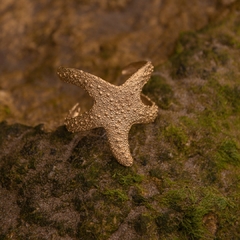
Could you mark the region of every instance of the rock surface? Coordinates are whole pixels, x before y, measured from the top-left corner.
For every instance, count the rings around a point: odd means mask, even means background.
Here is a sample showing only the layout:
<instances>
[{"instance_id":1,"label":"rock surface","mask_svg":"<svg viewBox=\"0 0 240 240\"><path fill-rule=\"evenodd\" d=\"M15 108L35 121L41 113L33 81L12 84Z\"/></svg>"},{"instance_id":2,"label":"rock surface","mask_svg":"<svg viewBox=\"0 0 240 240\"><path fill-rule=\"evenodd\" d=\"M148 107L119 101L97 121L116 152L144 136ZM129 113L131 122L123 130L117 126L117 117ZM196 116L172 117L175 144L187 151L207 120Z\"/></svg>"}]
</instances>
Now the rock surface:
<instances>
[{"instance_id":1,"label":"rock surface","mask_svg":"<svg viewBox=\"0 0 240 240\"><path fill-rule=\"evenodd\" d=\"M62 124L65 114L79 99L83 110L90 108L89 97L83 91L60 82L56 75L56 69L61 65L78 68L92 73L112 82L117 82L120 69L131 62L149 59L156 65L165 60L172 51L177 38L182 31L198 29L206 25L213 18L227 13L233 1L203 0L186 1L164 0L149 0L146 5L146 0L117 0L111 1L103 0L99 1L71 0L66 3L58 0L40 0L36 1L26 0L3 0L0 7L0 24L1 28L0 37L1 41L0 50L0 120L7 119L12 123L16 122L33 125L44 123L46 129L53 129Z\"/></svg>"},{"instance_id":2,"label":"rock surface","mask_svg":"<svg viewBox=\"0 0 240 240\"><path fill-rule=\"evenodd\" d=\"M51 132L46 132L42 124L35 127L1 122L0 127L0 239L167 239L240 239L240 193L240 67L239 63L240 45L240 3L229 1L218 1L218 6L228 6L220 19L216 20L199 30L182 33L170 58L161 64L157 51L152 55L156 57L155 71L150 81L144 88L143 92L159 105L159 115L153 124L132 126L129 138L132 154L135 160L132 168L127 168L118 164L112 155L103 128L77 134L71 134L62 126ZM75 50L62 39L69 48L61 57L57 50L47 51L37 45L36 49L40 54L35 66L22 62L31 76L39 76L41 80L53 77L55 65L66 63L80 65L77 61L78 56L68 58ZM14 100L17 92L17 83L25 89L19 92L18 99L25 99L26 104L23 108L27 109L28 102L22 95L25 91L41 85L35 78L25 87L26 75L22 76L22 67L16 61L15 70L7 72L7 63L3 74L19 74L19 81L1 82L6 88L2 87L3 94ZM132 61L131 56L140 58L150 57L139 51L136 41L136 52L127 56L123 55L116 61L119 52L101 62L100 53L86 54L88 60L83 62L86 69L120 66L120 59ZM50 11L53 17L50 22L44 22L46 16L44 12L49 10L49 2L31 8L32 4L26 5L21 0L19 6L25 9L22 13L23 18L27 18L25 6L39 13L44 26L51 26L57 23L57 11ZM110 5L103 1L101 7L96 1L91 1L91 5L110 14L114 11L127 11L124 6L131 6L135 1L114 1L115 5ZM53 98L59 100L49 86L57 87L55 78L42 88L42 95L32 92L29 98L49 94ZM48 107L40 109L42 102L40 101L35 121L39 121L40 112L44 116L50 113ZM56 115L51 112L49 119L61 115L69 103L62 99L63 106ZM68 11L77 11L76 5L65 5L52 1ZM82 11L87 14L89 6L86 2ZM6 1L2 8L11 6L11 1ZM119 38L130 42L131 29L128 37ZM20 37L27 28L19 28ZM104 72L104 77L116 74ZM77 26L76 20L72 19L70 23ZM71 19L74 15L70 14L64 17ZM67 31L66 27L57 31ZM84 32L92 36L90 30ZM42 29L41 24L34 27ZM75 91L68 87L71 94ZM43 68L38 68L40 61ZM66 92L58 95L67 96ZM14 44L22 44L14 40ZM30 36L35 31L29 31ZM50 54L53 58L43 54Z\"/></svg>"}]
</instances>

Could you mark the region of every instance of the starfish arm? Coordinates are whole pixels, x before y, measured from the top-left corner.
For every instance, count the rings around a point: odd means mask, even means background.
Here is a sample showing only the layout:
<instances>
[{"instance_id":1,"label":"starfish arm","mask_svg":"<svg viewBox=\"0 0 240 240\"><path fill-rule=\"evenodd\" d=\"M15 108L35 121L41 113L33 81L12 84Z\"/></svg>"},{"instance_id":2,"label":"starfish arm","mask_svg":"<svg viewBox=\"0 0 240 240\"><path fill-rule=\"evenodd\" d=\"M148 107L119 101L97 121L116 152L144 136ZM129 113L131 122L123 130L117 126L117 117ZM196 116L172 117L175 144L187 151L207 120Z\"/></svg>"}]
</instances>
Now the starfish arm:
<instances>
[{"instance_id":1,"label":"starfish arm","mask_svg":"<svg viewBox=\"0 0 240 240\"><path fill-rule=\"evenodd\" d=\"M155 118L156 119L158 112L158 108L155 104L155 106L150 106L152 107L146 106L141 112L140 110L137 120L133 123L136 124L149 123L154 122Z\"/></svg>"},{"instance_id":2,"label":"starfish arm","mask_svg":"<svg viewBox=\"0 0 240 240\"><path fill-rule=\"evenodd\" d=\"M127 130L123 128L120 129L115 131L112 129L106 129L107 134L110 146L111 149L113 154L119 163L125 166L131 166L133 163L133 159L130 152L128 141L128 135L129 129Z\"/></svg>"},{"instance_id":3,"label":"starfish arm","mask_svg":"<svg viewBox=\"0 0 240 240\"><path fill-rule=\"evenodd\" d=\"M89 111L82 114L80 114L80 108L78 108L78 104L76 104L69 112L69 113L65 120L65 124L68 130L68 131L73 132L85 131L93 129L101 126L97 120L95 116L93 108Z\"/></svg>"},{"instance_id":4,"label":"starfish arm","mask_svg":"<svg viewBox=\"0 0 240 240\"><path fill-rule=\"evenodd\" d=\"M123 86L127 87L136 91L141 90L142 88L147 82L150 78L153 71L153 66L149 60L146 64L139 69L132 75L131 76L123 85Z\"/></svg>"},{"instance_id":5,"label":"starfish arm","mask_svg":"<svg viewBox=\"0 0 240 240\"><path fill-rule=\"evenodd\" d=\"M111 84L96 76L78 69L72 68L59 67L57 71L57 73L61 80L65 81L65 82L73 84L78 86L82 88L88 92L91 97L94 97L97 93L101 91L101 88L108 88Z\"/></svg>"}]
</instances>

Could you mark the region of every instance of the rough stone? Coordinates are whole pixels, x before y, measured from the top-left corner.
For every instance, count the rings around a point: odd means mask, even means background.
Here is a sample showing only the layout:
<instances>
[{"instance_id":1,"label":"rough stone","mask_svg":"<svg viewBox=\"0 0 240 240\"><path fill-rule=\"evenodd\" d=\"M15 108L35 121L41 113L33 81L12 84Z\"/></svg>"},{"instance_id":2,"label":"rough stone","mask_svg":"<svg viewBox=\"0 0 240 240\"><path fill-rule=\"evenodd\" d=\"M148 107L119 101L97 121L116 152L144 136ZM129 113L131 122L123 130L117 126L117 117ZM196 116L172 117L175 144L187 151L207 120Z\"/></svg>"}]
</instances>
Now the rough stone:
<instances>
[{"instance_id":1,"label":"rough stone","mask_svg":"<svg viewBox=\"0 0 240 240\"><path fill-rule=\"evenodd\" d=\"M240 201L240 75L239 57L240 53L240 5L237 1L221 12L221 17L199 30L182 33L176 43L175 49L167 61L157 64L152 78L142 91L159 105L159 115L154 123L146 125L136 125L131 128L129 136L130 150L134 158L134 165L129 169L117 163L111 153L104 130L100 128L76 134L70 133L62 126L48 133L35 117L38 124L35 128L18 123L0 122L0 239L232 239L239 239ZM42 57L44 55L48 61L45 66L52 66L44 74L45 78L51 77L55 71L55 64L64 63L62 59L66 55L65 63L71 62L67 55L72 56L71 46L67 44L68 28L60 28L66 32L62 40L70 50L62 53L62 58L50 58L51 52L42 47L49 41L40 38L42 29L48 26L50 33L58 14L58 7L54 11L52 6L62 6L65 12L65 19L70 19L73 26L78 25L70 11L80 10L76 7L77 1L65 4L55 1L44 1L37 4L22 0L14 4L10 1L5 1L1 4L2 18L12 26L1 31L15 36L16 28L19 35L18 41L14 37L10 47L15 49L25 42L19 40L21 36L27 36L28 27L17 27L17 20L11 19L3 9L16 10L15 4L18 8L15 18L36 23L27 13L32 10L43 21L32 28L40 29L31 47L39 53L39 60L33 61L35 53L27 55L36 67L41 62L45 64ZM20 66L15 57L16 65L2 64L4 76L16 76L15 81L1 81L3 91L13 94L11 100L19 89L14 85L26 79L22 75L22 67L26 66L26 72L33 71L28 76L36 76L35 87L40 86L41 82L37 76L42 74L42 69L31 68L22 61ZM101 7L97 1L90 1L97 10L89 15L96 17L103 11L108 16L126 11L120 0L110 5L102 0ZM83 62L89 69L100 60L100 55L89 54L89 61ZM78 1L79 6L84 6L82 11L87 13L90 5L84 1ZM43 117L50 113L47 108L40 109L40 102L38 106ZM168 12L178 19L180 8ZM44 21L46 17L46 11L53 16L48 24ZM136 50L142 58L141 46L136 42ZM56 53L62 49L53 44L52 53ZM86 26L84 33L96 40ZM123 1L128 7L136 1ZM204 6L212 1L198 1ZM18 94L18 99L24 99L22 94L26 89ZM139 23L144 25L145 20L138 17ZM105 56L111 56L109 50L116 48L110 47ZM55 97L46 86L42 90L49 92ZM3 89L8 84L16 87ZM217 1L220 10L223 1ZM108 24L107 17L100 20ZM32 93L28 98L40 96ZM22 115L24 108L17 108ZM74 102L69 101L70 107L76 100L74 95ZM63 17L61 24L67 25ZM8 65L13 71L6 71ZM51 118L56 116L50 110ZM159 53L156 49L155 54L157 59ZM91 21L87 21L87 26L91 26ZM156 23L147 21L146 25ZM174 7L174 1L165 1L171 3ZM129 27L123 23L123 29ZM0 54L6 54L7 49ZM60 112L65 112L64 106ZM182 15L189 14L182 11ZM132 36L130 30L128 38ZM57 27L56 34L60 31ZM39 43L34 45L35 40Z\"/></svg>"}]
</instances>

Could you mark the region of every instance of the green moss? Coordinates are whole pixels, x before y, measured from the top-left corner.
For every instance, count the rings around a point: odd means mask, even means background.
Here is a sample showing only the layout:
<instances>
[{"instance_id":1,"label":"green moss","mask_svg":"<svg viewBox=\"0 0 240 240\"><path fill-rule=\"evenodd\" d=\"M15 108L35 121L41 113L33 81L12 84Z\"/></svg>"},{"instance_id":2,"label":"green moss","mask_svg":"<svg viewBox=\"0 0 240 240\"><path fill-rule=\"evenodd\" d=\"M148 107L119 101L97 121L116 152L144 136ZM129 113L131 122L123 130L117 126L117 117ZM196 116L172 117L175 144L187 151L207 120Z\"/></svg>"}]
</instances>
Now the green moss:
<instances>
[{"instance_id":1,"label":"green moss","mask_svg":"<svg viewBox=\"0 0 240 240\"><path fill-rule=\"evenodd\" d=\"M201 113L197 115L197 121L199 125L200 126L205 128L209 130L208 131L217 133L218 132L220 131L218 123L218 119L215 112L208 109L206 109Z\"/></svg>"},{"instance_id":2,"label":"green moss","mask_svg":"<svg viewBox=\"0 0 240 240\"><path fill-rule=\"evenodd\" d=\"M81 222L78 227L77 234L77 238L80 239L84 239L95 240L99 239L98 237L98 233L97 235L96 230L92 222L92 225L91 223L87 225L86 223L82 224Z\"/></svg>"},{"instance_id":3,"label":"green moss","mask_svg":"<svg viewBox=\"0 0 240 240\"><path fill-rule=\"evenodd\" d=\"M238 85L231 87L227 85L223 85L221 91L222 89L222 92L227 101L227 105L232 108L232 113L240 113L240 89Z\"/></svg>"},{"instance_id":4,"label":"green moss","mask_svg":"<svg viewBox=\"0 0 240 240\"><path fill-rule=\"evenodd\" d=\"M124 175L120 173L116 173L113 175L113 179L114 177L120 184L125 186L129 186L133 185L137 183L141 183L143 181L144 177L143 175L140 175L133 173L125 175Z\"/></svg>"},{"instance_id":5,"label":"green moss","mask_svg":"<svg viewBox=\"0 0 240 240\"><path fill-rule=\"evenodd\" d=\"M148 204L148 202L146 198L142 196L143 195L139 192L141 191L136 190L134 192L133 190L132 197L133 203L138 206L143 205L147 206Z\"/></svg>"},{"instance_id":6,"label":"green moss","mask_svg":"<svg viewBox=\"0 0 240 240\"><path fill-rule=\"evenodd\" d=\"M129 134L129 136L135 136L135 137L139 143L139 144L144 145L146 137L146 130L145 132L146 126L143 124L134 124L131 128Z\"/></svg>"},{"instance_id":7,"label":"green moss","mask_svg":"<svg viewBox=\"0 0 240 240\"><path fill-rule=\"evenodd\" d=\"M169 84L168 85L166 79L160 76L152 76L150 80L144 87L143 89L143 93L149 96L152 100L156 102L158 106L164 109L168 109L173 101L174 94L172 89Z\"/></svg>"},{"instance_id":8,"label":"green moss","mask_svg":"<svg viewBox=\"0 0 240 240\"><path fill-rule=\"evenodd\" d=\"M171 190L165 193L162 200L165 205L171 207L169 208L176 212L175 216L179 216L170 224L176 229L177 228L179 233L183 236L187 237L190 239L200 239L206 237L208 233L203 223L203 219L205 215L211 212L218 211L222 211L226 209L231 206L231 202L217 191L212 188L201 188L196 190L191 188L178 188L180 189ZM156 220L157 221L163 222L164 217L168 217L168 214L164 214L159 216ZM171 218L166 221L166 224L169 224L172 220Z\"/></svg>"},{"instance_id":9,"label":"green moss","mask_svg":"<svg viewBox=\"0 0 240 240\"><path fill-rule=\"evenodd\" d=\"M1 159L3 164L2 165L0 168L0 182L4 188L11 189L17 188L17 186L23 182L25 176L28 172L28 162L22 163L19 162L19 157L14 155L11 157L4 157Z\"/></svg>"},{"instance_id":10,"label":"green moss","mask_svg":"<svg viewBox=\"0 0 240 240\"><path fill-rule=\"evenodd\" d=\"M189 58L194 55L194 54L198 49L200 44L199 41L200 41L195 32L186 32L181 34L179 40L176 44L176 48L175 53L171 58L172 67L172 71L171 76L174 78L183 78L187 77L188 74L190 69L188 68L189 62Z\"/></svg>"},{"instance_id":11,"label":"green moss","mask_svg":"<svg viewBox=\"0 0 240 240\"><path fill-rule=\"evenodd\" d=\"M139 156L137 160L139 161L142 166L146 166L148 164L149 156L147 155L140 155L140 154L139 152Z\"/></svg>"},{"instance_id":12,"label":"green moss","mask_svg":"<svg viewBox=\"0 0 240 240\"><path fill-rule=\"evenodd\" d=\"M29 169L31 169L36 170L35 163L36 165L35 161L36 163L35 159L30 159L28 164L27 167Z\"/></svg>"},{"instance_id":13,"label":"green moss","mask_svg":"<svg viewBox=\"0 0 240 240\"><path fill-rule=\"evenodd\" d=\"M163 184L164 188L171 188L175 186L176 184L176 182L174 180L167 176L166 175L163 179Z\"/></svg>"},{"instance_id":14,"label":"green moss","mask_svg":"<svg viewBox=\"0 0 240 240\"><path fill-rule=\"evenodd\" d=\"M108 188L101 192L94 193L92 197L90 202L82 200L78 198L75 198L74 203L75 208L81 215L81 219L78 226L78 232L77 237L81 239L108 239L111 233L115 232L119 226L119 225L128 214L130 211L130 206L125 202L129 200L124 190L118 189L110 189Z\"/></svg>"},{"instance_id":15,"label":"green moss","mask_svg":"<svg viewBox=\"0 0 240 240\"><path fill-rule=\"evenodd\" d=\"M122 190L118 189L108 189L104 191L103 194L104 195L106 196L111 200L119 202L124 202L128 200L129 200L128 197Z\"/></svg>"},{"instance_id":16,"label":"green moss","mask_svg":"<svg viewBox=\"0 0 240 240\"><path fill-rule=\"evenodd\" d=\"M88 174L89 175L93 178L95 179L99 179L99 178L104 170L103 169L102 165L96 162L91 166L90 166Z\"/></svg>"},{"instance_id":17,"label":"green moss","mask_svg":"<svg viewBox=\"0 0 240 240\"><path fill-rule=\"evenodd\" d=\"M67 233L66 229L63 222L58 222L54 224L54 226L58 231L59 236L64 237Z\"/></svg>"},{"instance_id":18,"label":"green moss","mask_svg":"<svg viewBox=\"0 0 240 240\"><path fill-rule=\"evenodd\" d=\"M231 84L231 86L227 84L220 84L218 81L219 76L215 75L210 78L207 84L207 87L203 93L207 94L211 94L211 99L208 99L208 106L213 108L213 109L218 117L226 117L233 114L238 114L240 111L240 90L238 86L239 85ZM235 75L233 78L237 78ZM232 76L228 78L232 79Z\"/></svg>"},{"instance_id":19,"label":"green moss","mask_svg":"<svg viewBox=\"0 0 240 240\"><path fill-rule=\"evenodd\" d=\"M218 38L220 43L224 45L229 46L229 47L239 49L240 47L240 41L238 41L234 35L230 35L229 33L222 33L224 34L220 34L216 37Z\"/></svg>"},{"instance_id":20,"label":"green moss","mask_svg":"<svg viewBox=\"0 0 240 240\"><path fill-rule=\"evenodd\" d=\"M73 203L75 210L81 212L81 210L83 214L84 210L84 207L85 209L84 202L79 198L75 198L74 200L73 198Z\"/></svg>"},{"instance_id":21,"label":"green moss","mask_svg":"<svg viewBox=\"0 0 240 240\"><path fill-rule=\"evenodd\" d=\"M73 184L73 188L77 188L77 187L81 186L81 188L84 192L89 190L90 188L95 187L95 186L97 179L89 179L85 176L84 175L83 173L79 173L81 174L77 174L74 178L72 184Z\"/></svg>"},{"instance_id":22,"label":"green moss","mask_svg":"<svg viewBox=\"0 0 240 240\"><path fill-rule=\"evenodd\" d=\"M208 79L212 73L215 73L218 67L231 63L233 54L230 51L230 49L239 50L240 44L239 37L233 32L235 24L234 23L233 18L221 22L213 25L209 25L198 33L194 32L185 32L181 34L179 39L176 45L175 52L171 58L172 70L172 78L182 79L191 76L195 76L200 77L203 79Z\"/></svg>"},{"instance_id":23,"label":"green moss","mask_svg":"<svg viewBox=\"0 0 240 240\"><path fill-rule=\"evenodd\" d=\"M149 172L150 176L155 177L159 179L162 179L163 175L163 172L158 168L153 168L155 169L151 169Z\"/></svg>"},{"instance_id":24,"label":"green moss","mask_svg":"<svg viewBox=\"0 0 240 240\"><path fill-rule=\"evenodd\" d=\"M39 142L37 141L27 141L24 145L20 153L21 153L24 158L32 159L33 158L38 154L39 150L38 151Z\"/></svg>"},{"instance_id":25,"label":"green moss","mask_svg":"<svg viewBox=\"0 0 240 240\"><path fill-rule=\"evenodd\" d=\"M36 224L42 227L45 226L49 225L52 222L50 221L49 221L47 216L43 213L42 212L38 212L36 208L33 207L31 202L30 199L28 199L23 203L19 204L20 206L20 214L23 219L30 224Z\"/></svg>"},{"instance_id":26,"label":"green moss","mask_svg":"<svg viewBox=\"0 0 240 240\"><path fill-rule=\"evenodd\" d=\"M74 154L69 160L71 162L72 166L77 166L78 169L82 170L80 173L76 174L74 178L69 182L68 189L69 191L80 187L83 191L87 191L92 188L98 188L99 182L98 180L103 173L103 171L102 167L98 162L94 161L91 164L87 169L89 170L85 171L84 170L86 166L82 167L83 161L81 157Z\"/></svg>"},{"instance_id":27,"label":"green moss","mask_svg":"<svg viewBox=\"0 0 240 240\"><path fill-rule=\"evenodd\" d=\"M161 214L156 216L155 218L155 222L157 226L157 230L160 235L163 235L170 234L173 232L174 232L178 231L179 227L179 226L181 223L182 218L182 214L180 212L180 214L175 211L171 210L164 212Z\"/></svg>"},{"instance_id":28,"label":"green moss","mask_svg":"<svg viewBox=\"0 0 240 240\"><path fill-rule=\"evenodd\" d=\"M187 116L183 116L179 118L181 122L182 123L188 128L192 129L193 128L198 127L198 123L197 125L196 120L191 118Z\"/></svg>"},{"instance_id":29,"label":"green moss","mask_svg":"<svg viewBox=\"0 0 240 240\"><path fill-rule=\"evenodd\" d=\"M167 126L164 132L164 135L171 144L176 146L179 151L183 151L186 150L187 146L186 145L188 141L188 138L184 131L181 127L179 127L172 125L168 125L170 126Z\"/></svg>"},{"instance_id":30,"label":"green moss","mask_svg":"<svg viewBox=\"0 0 240 240\"><path fill-rule=\"evenodd\" d=\"M218 148L217 151L216 156L215 156L218 166L226 166L226 164L229 164L235 166L240 166L240 150L237 146L235 142L232 140L224 140Z\"/></svg>"},{"instance_id":31,"label":"green moss","mask_svg":"<svg viewBox=\"0 0 240 240\"><path fill-rule=\"evenodd\" d=\"M83 161L83 157L82 154L78 154L74 152L69 158L68 161L71 165L73 168L80 169L82 168ZM84 149L82 152L83 154Z\"/></svg>"},{"instance_id":32,"label":"green moss","mask_svg":"<svg viewBox=\"0 0 240 240\"><path fill-rule=\"evenodd\" d=\"M0 123L0 144L2 144L5 140L6 142L7 137L11 137L14 138L18 137L26 131L31 129L31 127L26 126L19 124L14 124L10 126L8 126L7 122L4 121Z\"/></svg>"},{"instance_id":33,"label":"green moss","mask_svg":"<svg viewBox=\"0 0 240 240\"><path fill-rule=\"evenodd\" d=\"M159 152L159 156L158 157L159 162L167 162L173 159L173 152L172 154L171 150L169 150L165 149L167 150L162 150Z\"/></svg>"},{"instance_id":34,"label":"green moss","mask_svg":"<svg viewBox=\"0 0 240 240\"><path fill-rule=\"evenodd\" d=\"M214 61L219 65L223 65L227 64L230 58L229 55L228 51L222 50L224 49L211 48L207 48L203 50L203 57L208 61Z\"/></svg>"},{"instance_id":35,"label":"green moss","mask_svg":"<svg viewBox=\"0 0 240 240\"><path fill-rule=\"evenodd\" d=\"M151 235L147 233L150 231L148 230L150 229L152 224L152 220L151 216L150 216L146 214L140 214L137 218L134 223L134 228L137 233L141 235L147 235L145 234Z\"/></svg>"}]
</instances>

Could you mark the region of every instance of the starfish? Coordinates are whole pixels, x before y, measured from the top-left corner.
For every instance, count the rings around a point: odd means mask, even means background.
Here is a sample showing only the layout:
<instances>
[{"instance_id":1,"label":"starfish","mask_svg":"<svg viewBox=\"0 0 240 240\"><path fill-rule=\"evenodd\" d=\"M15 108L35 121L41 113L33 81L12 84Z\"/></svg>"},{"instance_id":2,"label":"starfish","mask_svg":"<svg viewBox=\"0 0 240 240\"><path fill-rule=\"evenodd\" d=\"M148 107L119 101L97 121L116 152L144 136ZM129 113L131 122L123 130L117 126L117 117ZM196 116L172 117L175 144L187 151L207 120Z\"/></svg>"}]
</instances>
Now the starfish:
<instances>
[{"instance_id":1,"label":"starfish","mask_svg":"<svg viewBox=\"0 0 240 240\"><path fill-rule=\"evenodd\" d=\"M154 122L158 112L158 108L155 103L150 100L147 96L141 94L142 88L150 78L153 68L152 64L148 61L128 78L123 84L119 86L113 85L96 76L78 69L61 67L58 68L57 73L61 80L78 86L84 89L94 100L94 106L88 111L80 114L80 109L77 104L70 110L68 115L65 120L65 124L68 130L72 132L86 131L94 128L103 127L106 131L110 146L113 154L119 163L125 166L131 166L133 163L133 159L130 152L128 140L128 134L130 129L133 124L146 123ZM148 104L142 103L144 99Z\"/></svg>"}]
</instances>

